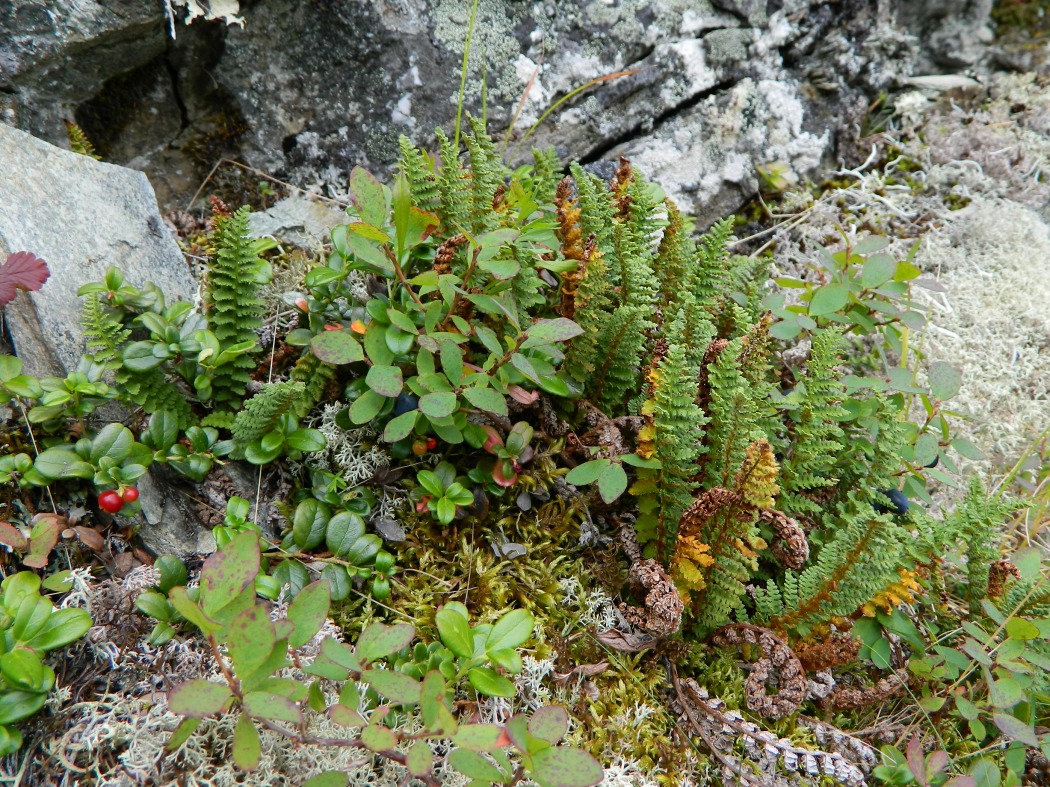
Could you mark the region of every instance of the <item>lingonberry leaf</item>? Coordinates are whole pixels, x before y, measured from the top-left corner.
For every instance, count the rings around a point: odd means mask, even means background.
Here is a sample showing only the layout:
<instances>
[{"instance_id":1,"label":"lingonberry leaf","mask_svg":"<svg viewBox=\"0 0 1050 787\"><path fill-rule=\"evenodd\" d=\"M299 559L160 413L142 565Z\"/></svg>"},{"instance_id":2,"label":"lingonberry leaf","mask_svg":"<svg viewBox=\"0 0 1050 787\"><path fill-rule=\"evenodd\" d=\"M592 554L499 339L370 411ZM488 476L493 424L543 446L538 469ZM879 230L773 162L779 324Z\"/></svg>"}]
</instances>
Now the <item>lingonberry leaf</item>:
<instances>
[{"instance_id":1,"label":"lingonberry leaf","mask_svg":"<svg viewBox=\"0 0 1050 787\"><path fill-rule=\"evenodd\" d=\"M5 306L15 298L19 289L27 291L36 291L40 289L49 277L50 272L44 260L27 251L21 251L9 255L4 263L0 265L0 306Z\"/></svg>"}]
</instances>

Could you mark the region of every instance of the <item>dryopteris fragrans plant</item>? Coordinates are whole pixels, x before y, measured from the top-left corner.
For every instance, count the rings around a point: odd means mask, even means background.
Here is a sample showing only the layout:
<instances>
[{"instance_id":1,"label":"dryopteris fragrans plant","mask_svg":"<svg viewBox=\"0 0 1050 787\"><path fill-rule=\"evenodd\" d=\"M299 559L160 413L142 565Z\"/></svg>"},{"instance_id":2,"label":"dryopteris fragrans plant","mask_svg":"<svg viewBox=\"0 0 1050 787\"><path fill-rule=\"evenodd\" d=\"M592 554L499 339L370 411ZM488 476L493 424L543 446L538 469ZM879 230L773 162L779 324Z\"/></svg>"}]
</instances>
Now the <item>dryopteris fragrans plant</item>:
<instances>
[{"instance_id":1,"label":"dryopteris fragrans plant","mask_svg":"<svg viewBox=\"0 0 1050 787\"><path fill-rule=\"evenodd\" d=\"M270 265L258 257L255 246L248 236L249 207L243 206L229 217L217 212L214 218L214 253L208 265L204 291L204 313L222 350L238 349L238 356L214 371L208 391L203 394L225 409L238 410L255 364L252 358L258 347L257 331L262 325L261 312L263 305L257 294L257 288L270 280Z\"/></svg>"}]
</instances>

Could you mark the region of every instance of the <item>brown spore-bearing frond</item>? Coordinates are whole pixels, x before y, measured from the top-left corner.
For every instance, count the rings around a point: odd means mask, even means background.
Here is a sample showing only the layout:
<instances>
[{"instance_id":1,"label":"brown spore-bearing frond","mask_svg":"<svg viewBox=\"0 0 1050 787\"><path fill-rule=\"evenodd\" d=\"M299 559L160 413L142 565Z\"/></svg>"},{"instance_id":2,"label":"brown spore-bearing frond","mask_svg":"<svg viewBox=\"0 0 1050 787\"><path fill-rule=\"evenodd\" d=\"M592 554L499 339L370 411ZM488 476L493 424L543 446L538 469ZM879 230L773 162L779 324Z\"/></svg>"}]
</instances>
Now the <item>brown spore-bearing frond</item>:
<instances>
[{"instance_id":1,"label":"brown spore-bearing frond","mask_svg":"<svg viewBox=\"0 0 1050 787\"><path fill-rule=\"evenodd\" d=\"M213 232L216 230L223 220L229 219L233 214L231 208L222 200L216 196L212 195L208 199L211 210L211 215L210 226Z\"/></svg>"},{"instance_id":2,"label":"brown spore-bearing frond","mask_svg":"<svg viewBox=\"0 0 1050 787\"><path fill-rule=\"evenodd\" d=\"M796 646L795 652L807 673L816 673L849 663L857 659L862 644L860 640L846 632L833 632L821 642L806 643Z\"/></svg>"},{"instance_id":3,"label":"brown spore-bearing frond","mask_svg":"<svg viewBox=\"0 0 1050 787\"><path fill-rule=\"evenodd\" d=\"M1017 580L1021 579L1021 574L1018 568L1007 559L1001 559L992 562L989 567L989 578L987 592L988 597L993 598L1001 596L1007 582L1011 580Z\"/></svg>"},{"instance_id":4,"label":"brown spore-bearing frond","mask_svg":"<svg viewBox=\"0 0 1050 787\"><path fill-rule=\"evenodd\" d=\"M887 677L883 678L873 685L868 687L845 686L839 685L828 698L820 702L820 706L825 709L838 711L858 709L876 703L881 703L892 697L903 693L906 685L904 680L895 673Z\"/></svg>"},{"instance_id":5,"label":"brown spore-bearing frond","mask_svg":"<svg viewBox=\"0 0 1050 787\"><path fill-rule=\"evenodd\" d=\"M721 353L725 350L729 343L727 339L716 338L710 342L705 352L701 365L699 376L696 404L707 412L711 397L708 366L715 363Z\"/></svg>"},{"instance_id":6,"label":"brown spore-bearing frond","mask_svg":"<svg viewBox=\"0 0 1050 787\"><path fill-rule=\"evenodd\" d=\"M684 605L673 582L657 561L652 558L633 562L628 578L631 583L639 586L645 590L644 607L640 608L620 603L620 612L631 625L657 636L668 636L676 632L680 627Z\"/></svg>"},{"instance_id":7,"label":"brown spore-bearing frond","mask_svg":"<svg viewBox=\"0 0 1050 787\"><path fill-rule=\"evenodd\" d=\"M433 268L438 274L445 274L450 272L452 263L454 262L457 248L468 242L467 239L463 234L456 234L441 243L436 250Z\"/></svg>"},{"instance_id":8,"label":"brown spore-bearing frond","mask_svg":"<svg viewBox=\"0 0 1050 787\"><path fill-rule=\"evenodd\" d=\"M796 712L807 697L807 688L804 670L798 657L787 644L768 629L749 624L729 624L715 631L710 638L710 642L719 647L744 646L757 646L762 652L762 657L751 666L751 671L745 683L745 697L748 708L766 718L779 719ZM767 685L775 677L779 692L773 696L767 692Z\"/></svg>"},{"instance_id":9,"label":"brown spore-bearing frond","mask_svg":"<svg viewBox=\"0 0 1050 787\"><path fill-rule=\"evenodd\" d=\"M617 218L624 220L630 216L631 200L628 190L630 184L634 176L630 161L624 156L620 156L619 165L610 184L610 188L615 196L617 205Z\"/></svg>"},{"instance_id":10,"label":"brown spore-bearing frond","mask_svg":"<svg viewBox=\"0 0 1050 787\"><path fill-rule=\"evenodd\" d=\"M505 199L507 188L506 184L500 184L496 189L493 195L492 202L492 210L496 212L502 212L507 206Z\"/></svg>"},{"instance_id":11,"label":"brown spore-bearing frond","mask_svg":"<svg viewBox=\"0 0 1050 787\"><path fill-rule=\"evenodd\" d=\"M747 504L762 510L771 509L780 490L777 479L780 470L772 448L766 440L762 439L749 444L745 450L745 459L734 481L734 486Z\"/></svg>"},{"instance_id":12,"label":"brown spore-bearing frond","mask_svg":"<svg viewBox=\"0 0 1050 787\"><path fill-rule=\"evenodd\" d=\"M584 260L584 247L582 243L582 230L580 226L580 210L577 206L572 178L567 176L558 183L554 201L558 223L558 235L561 241L564 258L580 261Z\"/></svg>"},{"instance_id":13,"label":"brown spore-bearing frond","mask_svg":"<svg viewBox=\"0 0 1050 787\"><path fill-rule=\"evenodd\" d=\"M597 240L592 232L584 244L582 253L579 258L579 264L576 270L567 272L562 277L561 301L558 311L561 316L572 319L576 312L576 299L580 281L587 276L590 263L601 257L601 252L597 248Z\"/></svg>"},{"instance_id":14,"label":"brown spore-bearing frond","mask_svg":"<svg viewBox=\"0 0 1050 787\"><path fill-rule=\"evenodd\" d=\"M773 315L768 310L751 328L743 338L742 347L739 362L742 374L747 380L755 381L761 378L772 348L772 342L769 333L769 329L773 321Z\"/></svg>"},{"instance_id":15,"label":"brown spore-bearing frond","mask_svg":"<svg viewBox=\"0 0 1050 787\"><path fill-rule=\"evenodd\" d=\"M722 509L737 505L742 501L741 496L736 492L720 487L714 487L701 493L683 513L679 523L679 532L698 533L707 522Z\"/></svg>"},{"instance_id":16,"label":"brown spore-bearing frond","mask_svg":"<svg viewBox=\"0 0 1050 787\"><path fill-rule=\"evenodd\" d=\"M771 546L771 551L775 560L781 565L792 570L798 570L808 561L810 553L809 543L804 530L795 520L778 510L764 510L759 512L759 520L766 523L773 529L775 536Z\"/></svg>"}]
</instances>

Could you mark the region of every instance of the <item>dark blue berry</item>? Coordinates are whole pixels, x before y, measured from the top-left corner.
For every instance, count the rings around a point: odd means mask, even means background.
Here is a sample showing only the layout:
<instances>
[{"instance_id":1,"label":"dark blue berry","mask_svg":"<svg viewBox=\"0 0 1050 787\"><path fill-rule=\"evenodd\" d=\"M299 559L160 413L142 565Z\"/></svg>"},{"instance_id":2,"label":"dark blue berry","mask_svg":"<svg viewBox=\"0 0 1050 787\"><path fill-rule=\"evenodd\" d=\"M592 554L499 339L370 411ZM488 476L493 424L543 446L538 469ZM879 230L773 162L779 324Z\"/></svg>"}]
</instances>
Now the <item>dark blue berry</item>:
<instances>
[{"instance_id":1,"label":"dark blue berry","mask_svg":"<svg viewBox=\"0 0 1050 787\"><path fill-rule=\"evenodd\" d=\"M906 514L909 508L909 502L905 495L899 490L894 489L879 490L879 494L883 496L889 500L889 506L876 501L873 506L876 512L881 514L888 513L892 513L896 515L902 515Z\"/></svg>"},{"instance_id":2,"label":"dark blue berry","mask_svg":"<svg viewBox=\"0 0 1050 787\"><path fill-rule=\"evenodd\" d=\"M418 408L418 399L414 396L406 392L402 392L396 399L392 415L395 417L402 415Z\"/></svg>"},{"instance_id":3,"label":"dark blue berry","mask_svg":"<svg viewBox=\"0 0 1050 787\"><path fill-rule=\"evenodd\" d=\"M938 455L934 457L933 461L926 465L924 466L927 468L933 468L937 466L939 462L939 455Z\"/></svg>"}]
</instances>

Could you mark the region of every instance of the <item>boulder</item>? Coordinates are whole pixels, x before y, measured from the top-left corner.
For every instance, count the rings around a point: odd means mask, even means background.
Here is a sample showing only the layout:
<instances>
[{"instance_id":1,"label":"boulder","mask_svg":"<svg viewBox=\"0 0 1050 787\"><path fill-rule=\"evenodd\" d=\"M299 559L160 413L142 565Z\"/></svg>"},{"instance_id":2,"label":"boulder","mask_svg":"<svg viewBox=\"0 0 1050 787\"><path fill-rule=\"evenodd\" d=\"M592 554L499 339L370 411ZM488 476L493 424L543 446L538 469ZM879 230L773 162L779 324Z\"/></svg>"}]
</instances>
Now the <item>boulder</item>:
<instances>
[{"instance_id":1,"label":"boulder","mask_svg":"<svg viewBox=\"0 0 1050 787\"><path fill-rule=\"evenodd\" d=\"M79 320L82 300L75 294L84 283L101 280L110 265L120 268L129 284L141 286L150 281L160 286L169 298L193 300L198 289L179 248L160 217L152 188L144 174L63 150L0 123L0 172L4 172L4 188L0 190L0 258L17 251L29 251L46 260L52 275L40 291L20 294L5 310L5 319L16 351L29 374L62 376L76 367L84 351L84 339Z\"/></svg>"}]
</instances>

